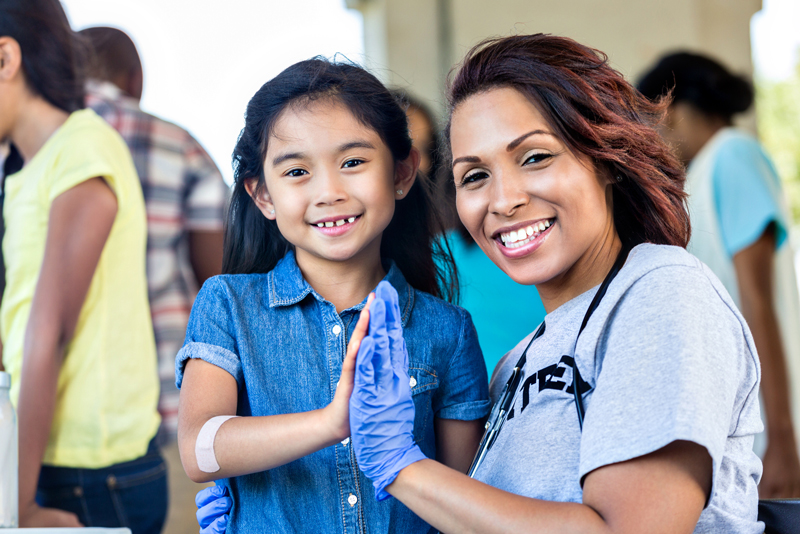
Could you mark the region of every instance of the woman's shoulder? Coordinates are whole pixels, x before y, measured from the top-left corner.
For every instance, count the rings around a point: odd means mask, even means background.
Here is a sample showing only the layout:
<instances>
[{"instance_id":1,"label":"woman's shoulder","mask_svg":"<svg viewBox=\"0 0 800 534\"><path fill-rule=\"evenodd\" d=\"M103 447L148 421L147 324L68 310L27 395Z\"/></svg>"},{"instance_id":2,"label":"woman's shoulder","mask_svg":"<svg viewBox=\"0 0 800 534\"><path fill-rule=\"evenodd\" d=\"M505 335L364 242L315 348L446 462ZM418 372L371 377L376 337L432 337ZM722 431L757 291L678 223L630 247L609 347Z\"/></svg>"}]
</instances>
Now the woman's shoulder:
<instances>
[{"instance_id":1,"label":"woman's shoulder","mask_svg":"<svg viewBox=\"0 0 800 534\"><path fill-rule=\"evenodd\" d=\"M722 287L717 278L705 264L695 256L682 247L645 243L637 246L632 249L624 266L619 275L619 279L627 281L631 284L639 283L644 276L649 280L664 278L670 278L677 287L686 287L690 289L698 285L705 286Z\"/></svg>"},{"instance_id":2,"label":"woman's shoulder","mask_svg":"<svg viewBox=\"0 0 800 534\"><path fill-rule=\"evenodd\" d=\"M687 327L694 327L700 324L717 325L721 328L725 325L733 331L744 332L749 340L749 331L741 314L725 288L713 272L697 258L682 248L664 245L642 244L632 250L625 265L609 288L610 302L604 305L635 312L631 317L638 317L642 321L655 320L669 313L672 321L681 322Z\"/></svg>"}]
</instances>

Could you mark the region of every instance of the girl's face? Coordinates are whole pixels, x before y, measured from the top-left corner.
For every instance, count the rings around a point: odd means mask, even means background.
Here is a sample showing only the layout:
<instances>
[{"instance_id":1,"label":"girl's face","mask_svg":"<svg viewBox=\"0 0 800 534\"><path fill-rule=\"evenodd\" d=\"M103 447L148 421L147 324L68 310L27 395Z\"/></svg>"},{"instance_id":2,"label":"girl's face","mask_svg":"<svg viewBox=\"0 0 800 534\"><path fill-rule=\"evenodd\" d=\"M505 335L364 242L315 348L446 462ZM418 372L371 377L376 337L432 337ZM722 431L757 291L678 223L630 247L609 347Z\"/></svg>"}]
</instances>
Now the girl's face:
<instances>
[{"instance_id":1,"label":"girl's face","mask_svg":"<svg viewBox=\"0 0 800 534\"><path fill-rule=\"evenodd\" d=\"M604 261L595 261L608 256L608 247L619 241L614 228L609 180L597 173L588 157L573 154L554 133L539 111L522 93L510 88L497 88L470 97L454 110L451 125L451 138L458 213L466 228L489 258L518 283L537 285L543 298L545 289L579 285L583 279L592 281L587 290L598 282L591 269L606 269Z\"/></svg>"},{"instance_id":2,"label":"girl's face","mask_svg":"<svg viewBox=\"0 0 800 534\"><path fill-rule=\"evenodd\" d=\"M303 267L310 260L319 266L319 260L337 262L364 261L371 266L380 259L381 234L394 216L395 200L404 197L413 183L419 158L415 151L407 161L395 163L389 149L376 132L360 123L345 106L331 99L321 99L302 106L289 106L279 117L270 136L264 164L266 191L261 199L255 199L265 216L276 221L282 235L296 247L297 262Z\"/></svg>"}]
</instances>

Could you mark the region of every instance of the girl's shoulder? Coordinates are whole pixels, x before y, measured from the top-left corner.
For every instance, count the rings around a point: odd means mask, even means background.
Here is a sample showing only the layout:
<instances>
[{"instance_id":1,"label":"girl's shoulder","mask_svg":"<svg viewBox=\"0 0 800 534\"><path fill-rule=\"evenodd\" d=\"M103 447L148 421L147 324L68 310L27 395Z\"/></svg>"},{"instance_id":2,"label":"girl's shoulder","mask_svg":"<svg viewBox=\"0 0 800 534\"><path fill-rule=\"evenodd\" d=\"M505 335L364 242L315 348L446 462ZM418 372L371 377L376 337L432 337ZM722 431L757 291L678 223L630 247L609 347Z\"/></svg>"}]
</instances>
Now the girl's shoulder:
<instances>
[{"instance_id":1,"label":"girl's shoulder","mask_svg":"<svg viewBox=\"0 0 800 534\"><path fill-rule=\"evenodd\" d=\"M217 303L224 302L230 305L234 305L245 302L251 302L254 298L268 302L268 285L269 273L256 273L252 274L223 274L214 276L206 280L200 290L195 300L195 304L204 303Z\"/></svg>"},{"instance_id":2,"label":"girl's shoulder","mask_svg":"<svg viewBox=\"0 0 800 534\"><path fill-rule=\"evenodd\" d=\"M464 323L472 324L472 320L469 313L466 309L423 291L412 288L410 287L413 300L413 306L411 307L409 320L422 321L430 324L434 323L440 325L447 324L460 325Z\"/></svg>"},{"instance_id":3,"label":"girl's shoulder","mask_svg":"<svg viewBox=\"0 0 800 534\"><path fill-rule=\"evenodd\" d=\"M461 307L422 291L411 288L411 297L413 301L408 318L404 322L405 337L421 337L438 350L447 351L456 351L461 345L471 344L471 340L476 337L475 329L471 316L468 311Z\"/></svg>"}]
</instances>

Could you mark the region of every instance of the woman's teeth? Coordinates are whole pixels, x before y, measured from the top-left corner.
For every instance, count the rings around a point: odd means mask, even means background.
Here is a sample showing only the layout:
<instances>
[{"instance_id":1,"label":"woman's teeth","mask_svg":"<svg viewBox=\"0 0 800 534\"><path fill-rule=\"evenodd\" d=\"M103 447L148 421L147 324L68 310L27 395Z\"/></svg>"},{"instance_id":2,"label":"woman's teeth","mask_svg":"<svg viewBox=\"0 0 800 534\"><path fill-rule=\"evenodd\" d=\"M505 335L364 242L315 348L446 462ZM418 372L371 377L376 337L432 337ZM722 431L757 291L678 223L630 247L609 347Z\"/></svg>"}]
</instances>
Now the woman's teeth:
<instances>
[{"instance_id":1,"label":"woman's teeth","mask_svg":"<svg viewBox=\"0 0 800 534\"><path fill-rule=\"evenodd\" d=\"M347 223L353 223L356 219L356 217L350 217L350 218L333 221L322 222L316 223L316 227L328 227L341 226Z\"/></svg>"},{"instance_id":2,"label":"woman's teeth","mask_svg":"<svg viewBox=\"0 0 800 534\"><path fill-rule=\"evenodd\" d=\"M518 229L518 230L500 234L500 238L502 241L504 246L508 248L517 248L528 243L537 237L548 228L550 227L554 219L551 219L530 225L527 227Z\"/></svg>"}]
</instances>

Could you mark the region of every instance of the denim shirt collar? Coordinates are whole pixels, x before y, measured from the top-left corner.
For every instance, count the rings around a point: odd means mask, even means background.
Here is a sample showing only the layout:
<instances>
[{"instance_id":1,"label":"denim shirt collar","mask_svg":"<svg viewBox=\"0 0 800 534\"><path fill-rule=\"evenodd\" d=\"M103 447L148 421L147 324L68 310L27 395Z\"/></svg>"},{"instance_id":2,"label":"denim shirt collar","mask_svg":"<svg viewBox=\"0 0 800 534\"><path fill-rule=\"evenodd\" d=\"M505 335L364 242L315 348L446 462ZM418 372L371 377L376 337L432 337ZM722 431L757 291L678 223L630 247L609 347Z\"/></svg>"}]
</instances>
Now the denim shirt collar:
<instances>
[{"instance_id":1,"label":"denim shirt collar","mask_svg":"<svg viewBox=\"0 0 800 534\"><path fill-rule=\"evenodd\" d=\"M269 308L295 305L301 301L310 294L320 302L328 302L313 289L304 278L296 262L294 251L289 250L268 275L269 299ZM389 263L386 275L383 280L389 281L398 293L399 306L402 311L402 325L405 326L412 310L414 301L414 292L399 269L392 260L385 260ZM352 311L356 312L362 310L366 303L366 299L345 311Z\"/></svg>"}]
</instances>

